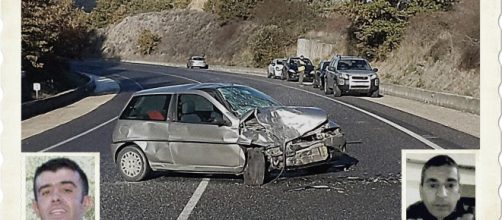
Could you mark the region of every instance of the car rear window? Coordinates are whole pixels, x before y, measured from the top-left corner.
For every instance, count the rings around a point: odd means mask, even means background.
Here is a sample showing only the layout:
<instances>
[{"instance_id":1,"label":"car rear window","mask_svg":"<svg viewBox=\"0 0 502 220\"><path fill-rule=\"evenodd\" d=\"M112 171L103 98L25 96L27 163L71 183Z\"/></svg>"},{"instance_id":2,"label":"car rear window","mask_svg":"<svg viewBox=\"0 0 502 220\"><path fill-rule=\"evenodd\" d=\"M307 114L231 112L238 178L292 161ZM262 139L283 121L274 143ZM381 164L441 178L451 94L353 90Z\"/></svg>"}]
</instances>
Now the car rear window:
<instances>
[{"instance_id":1,"label":"car rear window","mask_svg":"<svg viewBox=\"0 0 502 220\"><path fill-rule=\"evenodd\" d=\"M137 96L131 99L131 100L126 107L120 117L120 119L139 120L164 121L167 119L168 106L172 95L148 95L146 96Z\"/></svg>"},{"instance_id":2,"label":"car rear window","mask_svg":"<svg viewBox=\"0 0 502 220\"><path fill-rule=\"evenodd\" d=\"M192 58L193 60L204 61L204 58L202 57L194 57Z\"/></svg>"}]
</instances>

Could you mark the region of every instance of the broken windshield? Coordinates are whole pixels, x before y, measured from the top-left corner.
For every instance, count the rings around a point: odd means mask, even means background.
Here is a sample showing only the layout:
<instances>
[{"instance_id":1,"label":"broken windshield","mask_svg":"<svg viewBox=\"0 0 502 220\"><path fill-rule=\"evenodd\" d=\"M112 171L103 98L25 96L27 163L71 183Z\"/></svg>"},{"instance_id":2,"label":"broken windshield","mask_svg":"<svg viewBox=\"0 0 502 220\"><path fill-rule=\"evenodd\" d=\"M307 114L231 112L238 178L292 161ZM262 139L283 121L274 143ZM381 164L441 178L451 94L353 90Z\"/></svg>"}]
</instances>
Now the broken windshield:
<instances>
[{"instance_id":1,"label":"broken windshield","mask_svg":"<svg viewBox=\"0 0 502 220\"><path fill-rule=\"evenodd\" d=\"M280 103L269 96L259 91L249 87L239 86L232 86L230 87L224 87L218 88L218 90L229 105L231 111L233 111L238 117L242 117L246 112L253 110L256 108L275 106L281 106Z\"/></svg>"}]
</instances>

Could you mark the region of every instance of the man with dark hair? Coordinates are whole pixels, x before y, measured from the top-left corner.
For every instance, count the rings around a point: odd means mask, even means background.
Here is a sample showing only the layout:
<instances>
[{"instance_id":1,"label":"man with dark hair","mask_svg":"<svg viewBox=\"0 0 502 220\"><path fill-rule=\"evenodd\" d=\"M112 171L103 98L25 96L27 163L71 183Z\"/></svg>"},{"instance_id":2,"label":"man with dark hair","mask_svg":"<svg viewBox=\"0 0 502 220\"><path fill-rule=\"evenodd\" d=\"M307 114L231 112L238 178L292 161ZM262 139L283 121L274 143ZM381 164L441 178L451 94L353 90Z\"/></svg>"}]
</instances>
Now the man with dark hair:
<instances>
[{"instance_id":1,"label":"man with dark hair","mask_svg":"<svg viewBox=\"0 0 502 220\"><path fill-rule=\"evenodd\" d=\"M82 219L86 211L91 207L92 201L88 194L89 188L88 180L86 175L78 165L72 160L65 158L56 158L48 161L37 168L35 172L33 183L33 189L35 198L32 204L33 209L39 218L43 220L50 219L65 219L78 220Z\"/></svg>"},{"instance_id":2,"label":"man with dark hair","mask_svg":"<svg viewBox=\"0 0 502 220\"><path fill-rule=\"evenodd\" d=\"M461 198L460 175L457 163L450 157L446 155L438 155L428 160L424 165L421 172L421 178L419 190L422 201L417 202L407 208L407 219L440 220L474 219L474 198Z\"/></svg>"}]
</instances>

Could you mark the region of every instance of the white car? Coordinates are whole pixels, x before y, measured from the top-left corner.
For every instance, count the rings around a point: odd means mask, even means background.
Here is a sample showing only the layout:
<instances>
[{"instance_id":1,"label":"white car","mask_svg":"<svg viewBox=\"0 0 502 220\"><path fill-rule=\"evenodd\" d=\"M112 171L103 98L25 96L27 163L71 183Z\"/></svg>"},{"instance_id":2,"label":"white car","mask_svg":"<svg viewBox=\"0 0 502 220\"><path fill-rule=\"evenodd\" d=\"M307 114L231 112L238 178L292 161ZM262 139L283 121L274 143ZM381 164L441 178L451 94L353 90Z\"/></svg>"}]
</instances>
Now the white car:
<instances>
[{"instance_id":1,"label":"white car","mask_svg":"<svg viewBox=\"0 0 502 220\"><path fill-rule=\"evenodd\" d=\"M208 65L205 60L205 57L203 56L191 56L188 61L187 64L187 68L189 68L191 69L195 67L201 68L208 69Z\"/></svg>"},{"instance_id":2,"label":"white car","mask_svg":"<svg viewBox=\"0 0 502 220\"><path fill-rule=\"evenodd\" d=\"M282 73L284 66L285 58L276 58L278 59L274 59L268 66L267 74L268 78L280 78L282 77Z\"/></svg>"}]
</instances>

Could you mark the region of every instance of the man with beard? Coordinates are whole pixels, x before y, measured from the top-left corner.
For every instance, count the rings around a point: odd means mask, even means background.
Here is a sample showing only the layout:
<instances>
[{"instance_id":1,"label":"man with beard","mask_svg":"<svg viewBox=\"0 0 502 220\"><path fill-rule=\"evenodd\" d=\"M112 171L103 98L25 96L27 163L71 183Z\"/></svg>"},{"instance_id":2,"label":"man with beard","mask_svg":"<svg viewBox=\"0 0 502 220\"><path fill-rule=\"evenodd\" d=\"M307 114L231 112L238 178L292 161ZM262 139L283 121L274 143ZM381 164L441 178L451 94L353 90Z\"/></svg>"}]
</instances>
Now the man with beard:
<instances>
[{"instance_id":1,"label":"man with beard","mask_svg":"<svg viewBox=\"0 0 502 220\"><path fill-rule=\"evenodd\" d=\"M475 203L473 198L461 198L460 177L458 166L456 162L450 157L446 155L438 155L428 160L424 165L422 169L420 187L419 186L421 201L413 204L407 208L407 219L438 220L463 220L474 219L474 207Z\"/></svg>"}]
</instances>

